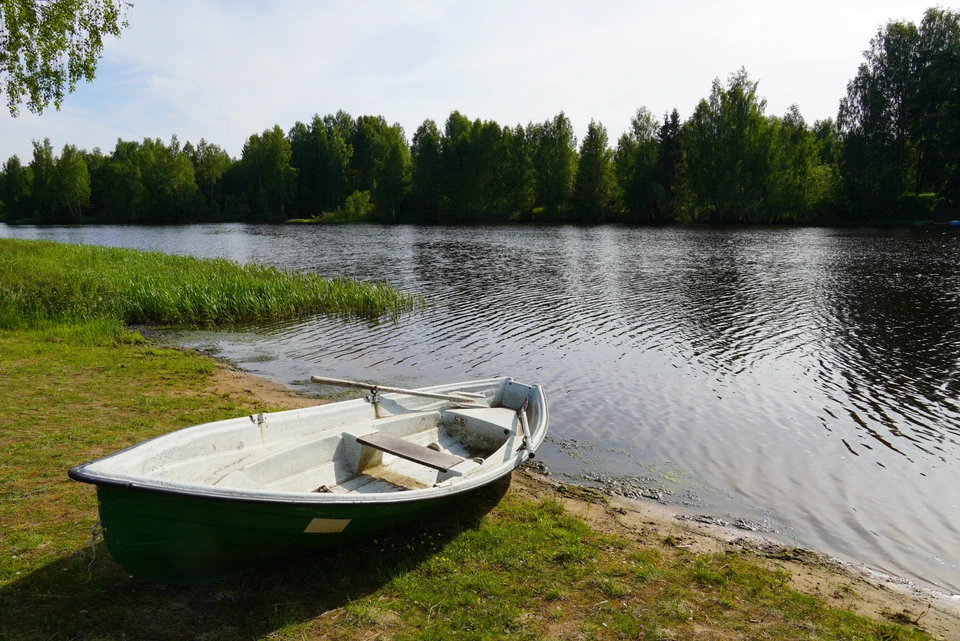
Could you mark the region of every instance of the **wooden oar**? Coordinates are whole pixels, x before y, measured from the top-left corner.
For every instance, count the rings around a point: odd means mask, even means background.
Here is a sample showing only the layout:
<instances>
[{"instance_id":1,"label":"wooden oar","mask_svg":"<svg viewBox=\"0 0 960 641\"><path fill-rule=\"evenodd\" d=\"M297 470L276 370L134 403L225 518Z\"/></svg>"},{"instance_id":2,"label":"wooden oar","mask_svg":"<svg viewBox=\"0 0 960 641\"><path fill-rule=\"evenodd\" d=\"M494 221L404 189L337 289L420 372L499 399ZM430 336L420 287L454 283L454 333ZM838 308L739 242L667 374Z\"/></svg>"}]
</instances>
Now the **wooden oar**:
<instances>
[{"instance_id":1,"label":"wooden oar","mask_svg":"<svg viewBox=\"0 0 960 641\"><path fill-rule=\"evenodd\" d=\"M369 390L375 389L379 392L398 393L415 396L453 401L459 403L475 403L484 396L458 392L451 394L442 394L413 389L408 389L385 386L376 384L315 376L311 376L311 381L316 383Z\"/></svg>"},{"instance_id":2,"label":"wooden oar","mask_svg":"<svg viewBox=\"0 0 960 641\"><path fill-rule=\"evenodd\" d=\"M531 445L532 438L530 433L528 420L526 412L529 400L527 397L524 401L521 407L517 412L523 436L522 446L528 451L529 458L532 459L536 456Z\"/></svg>"}]
</instances>

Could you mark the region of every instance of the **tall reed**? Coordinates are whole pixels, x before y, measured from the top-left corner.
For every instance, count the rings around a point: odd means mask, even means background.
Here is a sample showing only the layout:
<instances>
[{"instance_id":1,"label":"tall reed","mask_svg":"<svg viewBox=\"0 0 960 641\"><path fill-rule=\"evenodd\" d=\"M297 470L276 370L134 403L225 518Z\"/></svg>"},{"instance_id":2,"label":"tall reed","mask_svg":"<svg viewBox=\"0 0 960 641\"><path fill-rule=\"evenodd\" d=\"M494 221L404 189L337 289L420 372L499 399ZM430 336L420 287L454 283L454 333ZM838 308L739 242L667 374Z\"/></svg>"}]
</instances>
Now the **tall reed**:
<instances>
[{"instance_id":1,"label":"tall reed","mask_svg":"<svg viewBox=\"0 0 960 641\"><path fill-rule=\"evenodd\" d=\"M373 317L412 309L424 303L423 298L398 291L386 284L341 278L325 279L318 275L254 264L244 265L221 259L202 259L126 249L19 240L0 239L0 328L24 327L44 322L73 322L110 318L130 324L143 323L214 326L272 319L289 318L322 312Z\"/></svg>"}]
</instances>

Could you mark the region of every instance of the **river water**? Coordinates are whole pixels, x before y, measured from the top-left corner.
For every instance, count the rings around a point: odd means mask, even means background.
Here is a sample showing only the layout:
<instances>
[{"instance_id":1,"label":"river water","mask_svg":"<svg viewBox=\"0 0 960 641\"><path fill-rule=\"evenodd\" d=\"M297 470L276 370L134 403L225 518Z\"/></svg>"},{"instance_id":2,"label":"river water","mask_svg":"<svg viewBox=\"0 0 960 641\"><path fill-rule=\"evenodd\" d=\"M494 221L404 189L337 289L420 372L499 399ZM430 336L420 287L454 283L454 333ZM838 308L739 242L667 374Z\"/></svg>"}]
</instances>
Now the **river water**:
<instances>
[{"instance_id":1,"label":"river water","mask_svg":"<svg viewBox=\"0 0 960 641\"><path fill-rule=\"evenodd\" d=\"M951 592L960 594L960 234L933 229L916 231L760 228L487 227L283 226L224 224L177 227L0 227L0 236L120 246L267 264L386 281L432 300L427 310L380 321L323 317L227 332L179 332L174 338L182 344L215 350L245 368L295 387L307 388L309 373L410 386L502 375L544 385L551 408L551 438L539 457L557 477L601 481L663 500L692 515L708 515Z\"/></svg>"}]
</instances>

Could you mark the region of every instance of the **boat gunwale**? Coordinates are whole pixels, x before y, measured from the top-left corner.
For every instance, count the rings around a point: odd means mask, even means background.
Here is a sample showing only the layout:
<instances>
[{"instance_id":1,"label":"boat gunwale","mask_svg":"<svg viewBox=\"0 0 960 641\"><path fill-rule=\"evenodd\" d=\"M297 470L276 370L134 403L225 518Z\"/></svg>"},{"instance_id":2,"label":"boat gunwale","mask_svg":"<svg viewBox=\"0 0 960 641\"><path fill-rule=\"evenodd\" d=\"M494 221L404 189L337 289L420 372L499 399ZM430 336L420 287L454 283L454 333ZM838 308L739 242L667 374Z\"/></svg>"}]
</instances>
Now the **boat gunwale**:
<instances>
[{"instance_id":1,"label":"boat gunwale","mask_svg":"<svg viewBox=\"0 0 960 641\"><path fill-rule=\"evenodd\" d=\"M469 477L461 482L451 479L428 488L395 492L327 494L299 492L264 491L234 488L215 489L210 484L167 482L147 477L111 476L90 473L85 468L93 464L112 458L179 431L174 430L131 445L108 455L72 467L67 474L73 480L86 483L181 497L254 504L279 504L308 506L397 504L429 500L471 491L497 480L513 472L533 453L521 446L510 459L484 473ZM544 441L548 422L548 409L541 385L528 385L539 398L541 409L537 423L531 426L531 449L535 450ZM466 384L475 385L502 383L515 380L509 377L494 378L419 388L424 391L442 391L456 389ZM399 393L383 394L383 398L400 399L411 396ZM303 408L272 413L295 412L310 408ZM363 402L360 398L343 403ZM336 404L327 404L313 407L329 407ZM523 435L517 434L514 439L521 440Z\"/></svg>"}]
</instances>

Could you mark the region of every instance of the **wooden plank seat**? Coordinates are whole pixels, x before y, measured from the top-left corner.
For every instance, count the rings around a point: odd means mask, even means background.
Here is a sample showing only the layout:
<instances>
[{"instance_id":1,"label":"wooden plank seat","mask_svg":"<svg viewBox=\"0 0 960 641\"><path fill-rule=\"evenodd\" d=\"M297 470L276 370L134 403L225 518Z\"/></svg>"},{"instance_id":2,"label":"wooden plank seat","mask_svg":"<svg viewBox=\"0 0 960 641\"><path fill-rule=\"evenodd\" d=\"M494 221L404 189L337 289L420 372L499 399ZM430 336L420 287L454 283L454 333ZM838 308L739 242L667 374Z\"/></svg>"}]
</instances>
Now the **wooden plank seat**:
<instances>
[{"instance_id":1,"label":"wooden plank seat","mask_svg":"<svg viewBox=\"0 0 960 641\"><path fill-rule=\"evenodd\" d=\"M427 447L410 442L398 437L380 432L375 432L355 438L357 442L419 464L444 472L465 460L464 458L444 452L434 450Z\"/></svg>"}]
</instances>

